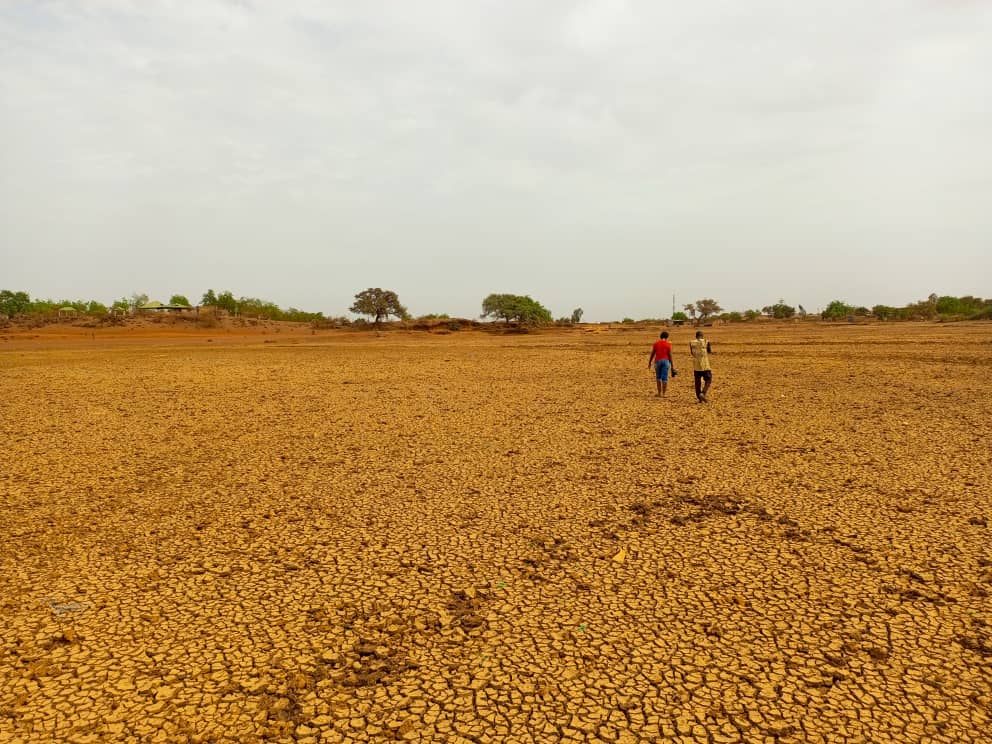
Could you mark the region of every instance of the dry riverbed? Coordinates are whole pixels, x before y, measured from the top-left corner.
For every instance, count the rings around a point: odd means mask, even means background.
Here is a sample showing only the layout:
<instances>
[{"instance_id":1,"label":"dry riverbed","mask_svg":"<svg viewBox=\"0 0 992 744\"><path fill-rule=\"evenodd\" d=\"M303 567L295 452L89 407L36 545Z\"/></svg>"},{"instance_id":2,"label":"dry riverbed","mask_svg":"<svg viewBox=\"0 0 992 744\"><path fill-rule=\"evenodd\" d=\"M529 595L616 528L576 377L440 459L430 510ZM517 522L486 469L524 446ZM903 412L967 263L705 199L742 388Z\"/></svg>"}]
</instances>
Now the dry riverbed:
<instances>
[{"instance_id":1,"label":"dry riverbed","mask_svg":"<svg viewBox=\"0 0 992 744\"><path fill-rule=\"evenodd\" d=\"M666 400L658 400L645 362L656 330L515 334L338 333L209 341L200 337L106 343L96 337L43 343L15 339L0 348L0 741L323 742L406 740L465 742L988 742L992 724L992 393L992 324L796 325L707 328L714 345L711 404L694 403L685 329L674 330L677 377Z\"/></svg>"}]
</instances>

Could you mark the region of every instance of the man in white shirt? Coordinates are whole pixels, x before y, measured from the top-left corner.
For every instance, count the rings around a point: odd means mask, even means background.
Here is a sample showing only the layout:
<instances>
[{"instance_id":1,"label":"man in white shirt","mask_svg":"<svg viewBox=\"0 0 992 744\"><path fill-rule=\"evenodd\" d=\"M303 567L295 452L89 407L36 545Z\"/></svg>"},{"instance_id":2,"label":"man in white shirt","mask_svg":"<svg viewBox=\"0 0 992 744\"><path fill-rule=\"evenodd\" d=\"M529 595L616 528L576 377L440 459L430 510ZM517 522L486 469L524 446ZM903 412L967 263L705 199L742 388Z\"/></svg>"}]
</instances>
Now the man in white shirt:
<instances>
[{"instance_id":1,"label":"man in white shirt","mask_svg":"<svg viewBox=\"0 0 992 744\"><path fill-rule=\"evenodd\" d=\"M705 339L702 331L697 331L695 340L690 342L690 351L693 361L695 390L698 403L707 403L707 394L712 381L712 374L708 357L712 350L710 344ZM701 385L705 381L705 386Z\"/></svg>"}]
</instances>

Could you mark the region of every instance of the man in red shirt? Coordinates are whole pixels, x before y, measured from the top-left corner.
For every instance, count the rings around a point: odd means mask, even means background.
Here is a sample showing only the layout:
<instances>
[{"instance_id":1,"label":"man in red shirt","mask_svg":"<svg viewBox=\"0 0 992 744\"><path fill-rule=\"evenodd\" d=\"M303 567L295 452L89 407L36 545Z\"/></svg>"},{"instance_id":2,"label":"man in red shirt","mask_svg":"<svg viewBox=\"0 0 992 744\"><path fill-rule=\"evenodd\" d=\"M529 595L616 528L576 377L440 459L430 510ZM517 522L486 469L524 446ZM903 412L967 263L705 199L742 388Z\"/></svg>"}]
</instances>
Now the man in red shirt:
<instances>
[{"instance_id":1,"label":"man in red shirt","mask_svg":"<svg viewBox=\"0 0 992 744\"><path fill-rule=\"evenodd\" d=\"M660 333L660 339L653 344L648 363L649 370L653 362L656 375L657 389L657 397L663 397L667 391L667 385L670 371L673 378L676 374L672 354L672 345L668 340L669 334L666 330Z\"/></svg>"}]
</instances>

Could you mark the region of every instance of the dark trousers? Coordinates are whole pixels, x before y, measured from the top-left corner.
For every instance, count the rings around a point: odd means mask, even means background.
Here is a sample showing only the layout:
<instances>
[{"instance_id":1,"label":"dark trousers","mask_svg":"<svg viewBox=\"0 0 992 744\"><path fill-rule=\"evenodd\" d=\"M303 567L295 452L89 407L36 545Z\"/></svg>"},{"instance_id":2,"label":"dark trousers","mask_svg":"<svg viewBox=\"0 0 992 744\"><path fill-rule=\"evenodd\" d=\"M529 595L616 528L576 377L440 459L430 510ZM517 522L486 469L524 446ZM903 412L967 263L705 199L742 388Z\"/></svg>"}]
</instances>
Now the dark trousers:
<instances>
[{"instance_id":1,"label":"dark trousers","mask_svg":"<svg viewBox=\"0 0 992 744\"><path fill-rule=\"evenodd\" d=\"M694 371L695 392L698 400L702 394L702 382L705 380L707 384L710 384L712 380L712 373L709 369L705 371Z\"/></svg>"}]
</instances>

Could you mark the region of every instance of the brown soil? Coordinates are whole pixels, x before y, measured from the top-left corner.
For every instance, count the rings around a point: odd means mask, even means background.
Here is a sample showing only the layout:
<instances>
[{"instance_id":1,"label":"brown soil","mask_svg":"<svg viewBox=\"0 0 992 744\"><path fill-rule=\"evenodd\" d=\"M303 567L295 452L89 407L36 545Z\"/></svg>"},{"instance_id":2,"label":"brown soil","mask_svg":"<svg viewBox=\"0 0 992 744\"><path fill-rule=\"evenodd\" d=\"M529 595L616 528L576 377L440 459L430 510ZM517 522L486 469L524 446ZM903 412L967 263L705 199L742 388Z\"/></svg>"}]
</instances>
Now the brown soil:
<instances>
[{"instance_id":1,"label":"brown soil","mask_svg":"<svg viewBox=\"0 0 992 744\"><path fill-rule=\"evenodd\" d=\"M707 328L715 348L710 405L696 405L686 348L691 328L673 332L679 376L661 401L646 363L653 329L508 335L249 330L83 329L0 333L0 728L0 741L422 741L983 742L992 728L992 465L991 324L779 325Z\"/></svg>"}]
</instances>

